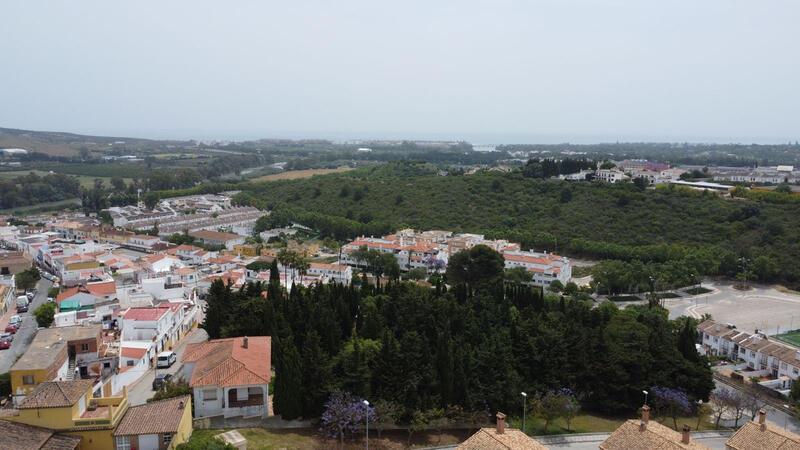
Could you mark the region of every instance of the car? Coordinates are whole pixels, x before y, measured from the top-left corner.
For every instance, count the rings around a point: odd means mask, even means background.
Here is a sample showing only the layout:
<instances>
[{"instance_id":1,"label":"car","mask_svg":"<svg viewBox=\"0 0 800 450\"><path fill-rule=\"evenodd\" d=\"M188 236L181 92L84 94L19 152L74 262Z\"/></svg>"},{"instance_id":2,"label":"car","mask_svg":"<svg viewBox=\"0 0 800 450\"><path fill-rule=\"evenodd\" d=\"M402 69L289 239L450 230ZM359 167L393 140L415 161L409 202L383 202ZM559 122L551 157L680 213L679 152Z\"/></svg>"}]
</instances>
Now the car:
<instances>
[{"instance_id":1,"label":"car","mask_svg":"<svg viewBox=\"0 0 800 450\"><path fill-rule=\"evenodd\" d=\"M18 324L22 322L22 318L18 315L14 315L10 317L9 324Z\"/></svg>"},{"instance_id":2,"label":"car","mask_svg":"<svg viewBox=\"0 0 800 450\"><path fill-rule=\"evenodd\" d=\"M32 300L34 298L35 294L35 289L34 291L30 291L26 293L26 295L29 300Z\"/></svg>"},{"instance_id":3,"label":"car","mask_svg":"<svg viewBox=\"0 0 800 450\"><path fill-rule=\"evenodd\" d=\"M176 361L177 356L174 352L170 351L164 351L159 353L157 357L157 368L168 368L172 366Z\"/></svg>"},{"instance_id":4,"label":"car","mask_svg":"<svg viewBox=\"0 0 800 450\"><path fill-rule=\"evenodd\" d=\"M14 338L14 334L8 333L3 333L1 334L0 335L0 340L7 340L10 342L12 342Z\"/></svg>"},{"instance_id":5,"label":"car","mask_svg":"<svg viewBox=\"0 0 800 450\"><path fill-rule=\"evenodd\" d=\"M0 350L7 349L9 349L11 345L11 342L7 340L3 339L0 339Z\"/></svg>"},{"instance_id":6,"label":"car","mask_svg":"<svg viewBox=\"0 0 800 450\"><path fill-rule=\"evenodd\" d=\"M28 305L20 305L16 307L17 313L24 313L28 312Z\"/></svg>"},{"instance_id":7,"label":"car","mask_svg":"<svg viewBox=\"0 0 800 450\"><path fill-rule=\"evenodd\" d=\"M5 328L5 332L8 333L14 334L17 332L18 326L17 324L10 324Z\"/></svg>"},{"instance_id":8,"label":"car","mask_svg":"<svg viewBox=\"0 0 800 450\"><path fill-rule=\"evenodd\" d=\"M53 297L47 297L46 301L49 303L54 303L54 301Z\"/></svg>"},{"instance_id":9,"label":"car","mask_svg":"<svg viewBox=\"0 0 800 450\"><path fill-rule=\"evenodd\" d=\"M152 385L152 389L154 390L158 390L162 388L172 377L172 375L170 374L159 374L154 377L154 379Z\"/></svg>"}]
</instances>

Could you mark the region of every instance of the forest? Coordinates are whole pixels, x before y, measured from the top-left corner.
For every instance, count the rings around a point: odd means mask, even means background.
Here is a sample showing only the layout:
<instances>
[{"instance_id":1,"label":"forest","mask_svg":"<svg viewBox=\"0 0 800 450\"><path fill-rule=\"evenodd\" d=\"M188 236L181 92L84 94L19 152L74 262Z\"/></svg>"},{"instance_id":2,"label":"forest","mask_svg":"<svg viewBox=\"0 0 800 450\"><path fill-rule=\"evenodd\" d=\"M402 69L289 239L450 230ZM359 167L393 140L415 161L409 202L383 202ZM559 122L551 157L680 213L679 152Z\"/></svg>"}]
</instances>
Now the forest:
<instances>
[{"instance_id":1,"label":"forest","mask_svg":"<svg viewBox=\"0 0 800 450\"><path fill-rule=\"evenodd\" d=\"M526 175L523 169L507 173L486 171L470 175L439 175L435 167L425 163L398 162L305 179L241 184L242 192L234 198L237 202L272 210L272 215L261 222L262 227L282 226L293 220L316 229L326 236L341 240L363 235L380 235L406 227L478 233L522 243L523 248L556 252L567 256L619 261L642 269L631 286L638 286L653 273L668 273L663 285L686 284L698 276L741 276L743 258L747 258L747 278L798 286L800 278L800 203L789 201L775 201L792 196L778 193L733 199L673 186L654 189L644 189L631 183L614 184L549 180Z\"/></svg>"},{"instance_id":2,"label":"forest","mask_svg":"<svg viewBox=\"0 0 800 450\"><path fill-rule=\"evenodd\" d=\"M670 322L666 311L655 305L629 307L621 311L609 301L596 308L577 297L542 296L542 290L503 281L503 256L483 245L455 254L445 274L450 290L442 281L430 288L394 279L380 288L370 284L293 286L288 295L280 285L277 265L272 266L270 283L250 283L239 292L217 280L210 289L204 327L212 338L264 335L273 336L274 409L286 419L318 417L332 392L341 391L375 402L383 401L398 405L400 423L407 423L418 411L456 407L463 411L520 413L519 392L553 392L569 389L585 408L607 414L635 412L642 402L641 390L656 385L684 391L691 400L706 399L714 386L707 360L695 352L696 321L686 318Z\"/></svg>"},{"instance_id":3,"label":"forest","mask_svg":"<svg viewBox=\"0 0 800 450\"><path fill-rule=\"evenodd\" d=\"M0 208L4 209L32 205L40 203L58 201L76 197L80 195L80 188L79 181L75 178L67 175L50 173L43 176L33 173L11 179L0 181Z\"/></svg>"}]
</instances>

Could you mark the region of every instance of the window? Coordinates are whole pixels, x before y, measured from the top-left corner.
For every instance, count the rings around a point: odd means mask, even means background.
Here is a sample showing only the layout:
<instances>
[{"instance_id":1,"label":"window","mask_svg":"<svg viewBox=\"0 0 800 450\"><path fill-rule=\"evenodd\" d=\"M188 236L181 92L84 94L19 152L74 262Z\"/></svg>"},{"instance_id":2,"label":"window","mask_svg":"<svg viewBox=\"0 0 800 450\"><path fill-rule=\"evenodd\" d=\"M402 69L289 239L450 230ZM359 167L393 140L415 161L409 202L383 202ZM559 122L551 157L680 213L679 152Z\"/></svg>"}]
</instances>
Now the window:
<instances>
[{"instance_id":1,"label":"window","mask_svg":"<svg viewBox=\"0 0 800 450\"><path fill-rule=\"evenodd\" d=\"M23 375L22 379L23 385L31 385L35 384L33 375Z\"/></svg>"},{"instance_id":2,"label":"window","mask_svg":"<svg viewBox=\"0 0 800 450\"><path fill-rule=\"evenodd\" d=\"M111 366L110 362L104 362L103 365L104 368L110 368Z\"/></svg>"},{"instance_id":3,"label":"window","mask_svg":"<svg viewBox=\"0 0 800 450\"><path fill-rule=\"evenodd\" d=\"M163 443L166 447L167 446L171 443L172 439L173 436L170 434L164 434L162 438Z\"/></svg>"},{"instance_id":4,"label":"window","mask_svg":"<svg viewBox=\"0 0 800 450\"><path fill-rule=\"evenodd\" d=\"M126 365L129 366L134 366L135 362L132 360L127 360Z\"/></svg>"},{"instance_id":5,"label":"window","mask_svg":"<svg viewBox=\"0 0 800 450\"><path fill-rule=\"evenodd\" d=\"M87 343L83 343L85 344L81 344L81 351L84 352L88 352L89 350L89 344Z\"/></svg>"},{"instance_id":6,"label":"window","mask_svg":"<svg viewBox=\"0 0 800 450\"><path fill-rule=\"evenodd\" d=\"M116 450L131 450L130 437L128 436L120 436L116 437Z\"/></svg>"},{"instance_id":7,"label":"window","mask_svg":"<svg viewBox=\"0 0 800 450\"><path fill-rule=\"evenodd\" d=\"M206 401L213 401L217 400L217 389L203 389L203 400Z\"/></svg>"}]
</instances>

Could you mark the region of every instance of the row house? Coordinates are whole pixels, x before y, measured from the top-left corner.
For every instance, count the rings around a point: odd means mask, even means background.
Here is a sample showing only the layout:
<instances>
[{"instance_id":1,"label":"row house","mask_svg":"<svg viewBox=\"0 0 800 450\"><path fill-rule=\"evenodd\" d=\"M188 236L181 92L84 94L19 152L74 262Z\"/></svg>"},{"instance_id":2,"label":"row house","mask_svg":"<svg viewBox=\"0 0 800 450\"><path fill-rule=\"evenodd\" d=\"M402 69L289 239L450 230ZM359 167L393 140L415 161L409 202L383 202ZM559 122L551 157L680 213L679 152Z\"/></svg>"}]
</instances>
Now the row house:
<instances>
[{"instance_id":1,"label":"row house","mask_svg":"<svg viewBox=\"0 0 800 450\"><path fill-rule=\"evenodd\" d=\"M724 356L731 360L741 360L752 370L768 373L774 378L787 377L793 381L800 376L800 351L794 347L770 339L764 334L756 331L755 335L740 331L732 324L721 324L710 320L706 320L697 326L699 342L710 354Z\"/></svg>"},{"instance_id":2,"label":"row house","mask_svg":"<svg viewBox=\"0 0 800 450\"><path fill-rule=\"evenodd\" d=\"M166 349L172 349L181 336L181 328L184 318L184 309L181 303L165 303L154 307L141 307L131 308L121 313L121 347L128 347L128 341L150 342L149 351L151 357Z\"/></svg>"},{"instance_id":3,"label":"row house","mask_svg":"<svg viewBox=\"0 0 800 450\"><path fill-rule=\"evenodd\" d=\"M564 285L570 281L571 275L571 264L568 258L552 254L529 251L505 251L503 255L505 262L505 269L509 269L517 267L524 267L532 276L532 283L539 286L546 288L554 281L558 280Z\"/></svg>"}]
</instances>

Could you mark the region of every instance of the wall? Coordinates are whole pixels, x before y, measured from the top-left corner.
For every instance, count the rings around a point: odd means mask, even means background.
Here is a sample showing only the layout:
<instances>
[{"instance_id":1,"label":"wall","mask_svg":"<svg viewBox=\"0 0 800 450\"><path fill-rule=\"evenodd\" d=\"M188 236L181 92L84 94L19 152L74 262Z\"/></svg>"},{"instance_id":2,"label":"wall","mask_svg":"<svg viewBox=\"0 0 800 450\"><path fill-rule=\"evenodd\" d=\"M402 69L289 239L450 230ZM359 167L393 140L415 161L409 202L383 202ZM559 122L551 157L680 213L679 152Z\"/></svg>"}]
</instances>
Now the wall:
<instances>
[{"instance_id":1,"label":"wall","mask_svg":"<svg viewBox=\"0 0 800 450\"><path fill-rule=\"evenodd\" d=\"M171 448L175 448L180 444L188 441L193 431L193 426L192 413L193 407L191 397L187 397L187 404L180 422L177 433L173 437Z\"/></svg>"},{"instance_id":2,"label":"wall","mask_svg":"<svg viewBox=\"0 0 800 450\"><path fill-rule=\"evenodd\" d=\"M203 395L203 387L196 387L193 388L195 403L195 417L201 417L213 415L217 415L222 413L222 402L224 394L222 389L216 387L217 395L216 400L205 401ZM208 386L206 388L212 388L214 387Z\"/></svg>"}]
</instances>

